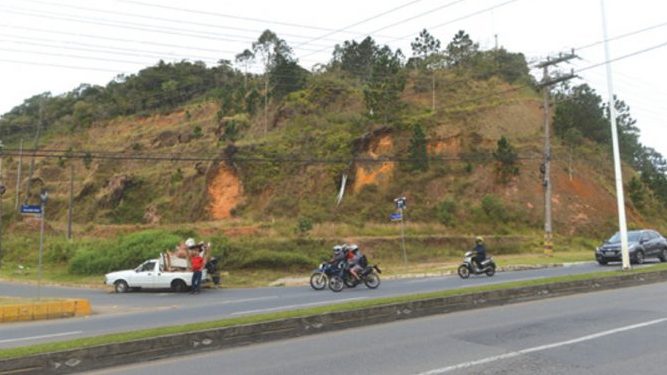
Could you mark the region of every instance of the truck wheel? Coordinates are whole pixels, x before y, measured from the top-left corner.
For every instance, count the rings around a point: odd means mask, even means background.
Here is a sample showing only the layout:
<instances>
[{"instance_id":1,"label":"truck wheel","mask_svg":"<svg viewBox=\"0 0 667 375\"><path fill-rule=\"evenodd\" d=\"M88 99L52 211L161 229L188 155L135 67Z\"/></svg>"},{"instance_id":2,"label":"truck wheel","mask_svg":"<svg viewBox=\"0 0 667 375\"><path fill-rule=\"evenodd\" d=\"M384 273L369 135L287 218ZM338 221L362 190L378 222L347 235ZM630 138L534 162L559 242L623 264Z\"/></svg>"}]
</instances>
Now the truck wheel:
<instances>
[{"instance_id":1,"label":"truck wheel","mask_svg":"<svg viewBox=\"0 0 667 375\"><path fill-rule=\"evenodd\" d=\"M119 280L114 283L114 288L116 293L125 293L129 291L129 288L127 282L123 280Z\"/></svg>"},{"instance_id":2,"label":"truck wheel","mask_svg":"<svg viewBox=\"0 0 667 375\"><path fill-rule=\"evenodd\" d=\"M186 283L182 280L178 279L180 280L176 280L172 281L171 286L172 291L176 292L181 293L186 291L187 287Z\"/></svg>"}]
</instances>

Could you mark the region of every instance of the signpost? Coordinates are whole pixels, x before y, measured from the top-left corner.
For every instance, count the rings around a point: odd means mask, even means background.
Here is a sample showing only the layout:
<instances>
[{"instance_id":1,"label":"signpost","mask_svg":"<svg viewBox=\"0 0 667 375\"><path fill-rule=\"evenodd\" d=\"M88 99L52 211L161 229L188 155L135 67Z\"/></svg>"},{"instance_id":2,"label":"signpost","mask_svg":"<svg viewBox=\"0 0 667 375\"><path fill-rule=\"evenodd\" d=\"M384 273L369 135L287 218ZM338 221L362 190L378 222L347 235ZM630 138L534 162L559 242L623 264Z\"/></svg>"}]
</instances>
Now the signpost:
<instances>
[{"instance_id":1,"label":"signpost","mask_svg":"<svg viewBox=\"0 0 667 375\"><path fill-rule=\"evenodd\" d=\"M404 262L407 266L407 257L405 245L404 226L404 217L403 212L407 205L407 197L400 197L393 200L398 211L398 212L391 215L391 220L400 220L401 224L401 237L402 249Z\"/></svg>"},{"instance_id":2,"label":"signpost","mask_svg":"<svg viewBox=\"0 0 667 375\"><path fill-rule=\"evenodd\" d=\"M2 217L3 213L2 208L2 197L6 191L6 187L2 183L0 180L0 265L1 267L2 257ZM0 177L1 179L1 174Z\"/></svg>"},{"instance_id":3,"label":"signpost","mask_svg":"<svg viewBox=\"0 0 667 375\"><path fill-rule=\"evenodd\" d=\"M45 207L48 200L48 191L45 189L43 189L40 194L41 208L40 205L41 218L40 241L39 253L38 268L38 301L41 296L41 290L42 268L42 257L43 251L44 233L45 211Z\"/></svg>"}]
</instances>

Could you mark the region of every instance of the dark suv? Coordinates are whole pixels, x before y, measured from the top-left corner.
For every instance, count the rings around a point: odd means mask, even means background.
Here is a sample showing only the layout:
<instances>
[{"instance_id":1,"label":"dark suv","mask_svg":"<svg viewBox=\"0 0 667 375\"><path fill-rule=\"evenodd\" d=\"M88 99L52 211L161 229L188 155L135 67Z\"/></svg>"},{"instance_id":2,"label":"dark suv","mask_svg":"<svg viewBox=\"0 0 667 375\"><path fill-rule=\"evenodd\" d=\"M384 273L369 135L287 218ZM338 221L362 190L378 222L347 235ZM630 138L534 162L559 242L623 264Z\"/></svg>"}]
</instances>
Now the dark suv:
<instances>
[{"instance_id":1,"label":"dark suv","mask_svg":"<svg viewBox=\"0 0 667 375\"><path fill-rule=\"evenodd\" d=\"M628 249L631 262L638 264L642 264L645 258L657 258L662 262L667 261L667 240L660 234L653 230L634 230L628 232ZM618 232L596 249L596 260L600 265L604 265L612 261L621 261L621 242L620 233Z\"/></svg>"}]
</instances>

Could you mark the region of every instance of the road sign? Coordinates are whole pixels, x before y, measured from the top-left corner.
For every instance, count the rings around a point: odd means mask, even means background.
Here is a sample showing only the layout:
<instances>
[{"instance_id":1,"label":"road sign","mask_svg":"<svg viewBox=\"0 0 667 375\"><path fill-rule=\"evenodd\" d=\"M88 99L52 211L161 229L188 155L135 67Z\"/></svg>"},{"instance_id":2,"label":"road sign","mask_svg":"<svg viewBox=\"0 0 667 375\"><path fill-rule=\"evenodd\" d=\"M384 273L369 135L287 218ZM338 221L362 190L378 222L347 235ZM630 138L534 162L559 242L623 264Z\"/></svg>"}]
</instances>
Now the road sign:
<instances>
[{"instance_id":1,"label":"road sign","mask_svg":"<svg viewBox=\"0 0 667 375\"><path fill-rule=\"evenodd\" d=\"M41 214L42 212L42 207L39 205L32 205L22 204L20 210L21 214Z\"/></svg>"},{"instance_id":2,"label":"road sign","mask_svg":"<svg viewBox=\"0 0 667 375\"><path fill-rule=\"evenodd\" d=\"M390 215L390 219L393 221L398 221L402 220L402 214L400 213L393 213Z\"/></svg>"}]
</instances>

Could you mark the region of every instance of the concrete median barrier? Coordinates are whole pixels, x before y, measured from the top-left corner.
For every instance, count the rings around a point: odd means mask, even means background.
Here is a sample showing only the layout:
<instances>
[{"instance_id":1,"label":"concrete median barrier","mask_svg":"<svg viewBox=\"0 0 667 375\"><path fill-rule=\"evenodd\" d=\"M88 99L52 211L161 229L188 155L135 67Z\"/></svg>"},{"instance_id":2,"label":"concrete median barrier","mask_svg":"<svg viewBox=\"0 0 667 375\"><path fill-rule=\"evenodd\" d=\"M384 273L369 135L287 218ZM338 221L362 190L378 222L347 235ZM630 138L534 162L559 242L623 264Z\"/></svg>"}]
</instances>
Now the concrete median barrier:
<instances>
[{"instance_id":1,"label":"concrete median barrier","mask_svg":"<svg viewBox=\"0 0 667 375\"><path fill-rule=\"evenodd\" d=\"M35 301L3 305L0 305L0 323L49 319L54 319L90 315L91 313L91 306L89 301L84 299L68 299L66 300L53 300Z\"/></svg>"},{"instance_id":2,"label":"concrete median barrier","mask_svg":"<svg viewBox=\"0 0 667 375\"><path fill-rule=\"evenodd\" d=\"M116 366L202 352L290 338L356 327L453 312L543 299L574 294L641 285L667 281L667 271L649 272L533 286L513 288L391 304L355 310L271 321L261 323L191 332L92 347L41 354L18 358L0 360L0 374L63 374Z\"/></svg>"}]
</instances>

